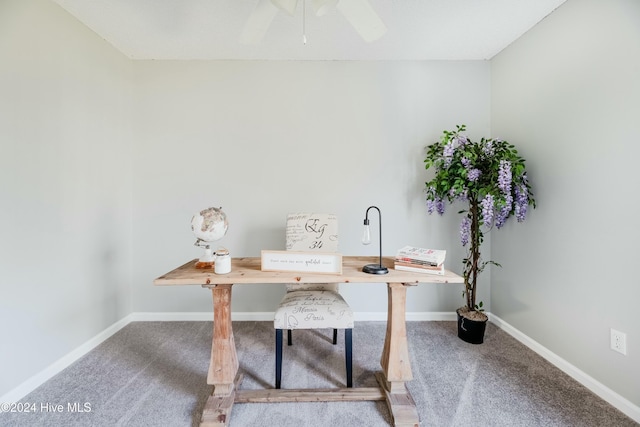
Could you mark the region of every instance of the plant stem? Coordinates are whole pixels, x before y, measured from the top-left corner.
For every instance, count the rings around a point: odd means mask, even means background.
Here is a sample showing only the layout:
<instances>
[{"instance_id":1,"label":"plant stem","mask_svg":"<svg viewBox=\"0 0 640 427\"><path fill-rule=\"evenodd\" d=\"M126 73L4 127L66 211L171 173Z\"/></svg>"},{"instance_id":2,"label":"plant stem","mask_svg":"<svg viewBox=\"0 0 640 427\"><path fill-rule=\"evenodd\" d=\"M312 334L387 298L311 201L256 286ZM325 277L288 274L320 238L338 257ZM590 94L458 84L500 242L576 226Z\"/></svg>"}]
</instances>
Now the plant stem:
<instances>
[{"instance_id":1,"label":"plant stem","mask_svg":"<svg viewBox=\"0 0 640 427\"><path fill-rule=\"evenodd\" d=\"M470 199L470 209L469 213L471 221L470 239L471 243L470 250L470 255L467 260L467 271L468 275L467 284L467 305L470 310L474 310L476 305L476 289L478 270L480 258L480 250L481 238L478 206L478 202L475 197Z\"/></svg>"}]
</instances>

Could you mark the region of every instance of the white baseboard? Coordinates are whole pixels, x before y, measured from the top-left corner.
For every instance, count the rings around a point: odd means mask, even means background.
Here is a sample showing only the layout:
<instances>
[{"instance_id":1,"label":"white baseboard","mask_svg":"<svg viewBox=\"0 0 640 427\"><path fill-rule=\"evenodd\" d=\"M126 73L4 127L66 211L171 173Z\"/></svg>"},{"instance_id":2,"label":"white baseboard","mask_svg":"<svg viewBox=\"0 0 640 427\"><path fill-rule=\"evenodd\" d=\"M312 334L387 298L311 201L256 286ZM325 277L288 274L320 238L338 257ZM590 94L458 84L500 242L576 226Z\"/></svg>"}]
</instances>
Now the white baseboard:
<instances>
[{"instance_id":1,"label":"white baseboard","mask_svg":"<svg viewBox=\"0 0 640 427\"><path fill-rule=\"evenodd\" d=\"M138 312L129 316L131 321L213 321L213 312ZM456 316L455 312L408 312L406 315L406 321L456 321ZM274 312L232 312L232 321L272 321L274 317ZM356 312L354 315L354 321L387 321L387 312Z\"/></svg>"},{"instance_id":2,"label":"white baseboard","mask_svg":"<svg viewBox=\"0 0 640 427\"><path fill-rule=\"evenodd\" d=\"M213 321L213 312L207 312L140 312L132 314L132 321ZM232 312L232 321L273 321L274 316L274 312Z\"/></svg>"},{"instance_id":3,"label":"white baseboard","mask_svg":"<svg viewBox=\"0 0 640 427\"><path fill-rule=\"evenodd\" d=\"M406 321L456 321L456 312L406 312ZM354 312L354 321L387 321L387 312Z\"/></svg>"},{"instance_id":4,"label":"white baseboard","mask_svg":"<svg viewBox=\"0 0 640 427\"><path fill-rule=\"evenodd\" d=\"M503 320L497 316L489 313L489 321L497 326L548 361L597 395L604 400L640 424L640 408L634 404L567 361L563 359Z\"/></svg>"},{"instance_id":5,"label":"white baseboard","mask_svg":"<svg viewBox=\"0 0 640 427\"><path fill-rule=\"evenodd\" d=\"M48 380L69 366L131 322L132 315L129 315L115 323L84 343L49 366L28 379L17 387L0 397L0 402L17 402L31 392Z\"/></svg>"},{"instance_id":6,"label":"white baseboard","mask_svg":"<svg viewBox=\"0 0 640 427\"><path fill-rule=\"evenodd\" d=\"M16 402L73 363L131 322L136 321L213 321L213 316L211 312L179 312L159 313L140 312L130 314L112 325L6 394L0 397L0 402ZM640 424L640 408L546 348L493 314L487 313L491 322L589 389L601 398ZM456 321L456 316L455 312L407 312L406 321ZM232 314L232 321L273 321L273 312L237 312ZM387 321L387 312L357 312L353 314L356 321Z\"/></svg>"}]
</instances>

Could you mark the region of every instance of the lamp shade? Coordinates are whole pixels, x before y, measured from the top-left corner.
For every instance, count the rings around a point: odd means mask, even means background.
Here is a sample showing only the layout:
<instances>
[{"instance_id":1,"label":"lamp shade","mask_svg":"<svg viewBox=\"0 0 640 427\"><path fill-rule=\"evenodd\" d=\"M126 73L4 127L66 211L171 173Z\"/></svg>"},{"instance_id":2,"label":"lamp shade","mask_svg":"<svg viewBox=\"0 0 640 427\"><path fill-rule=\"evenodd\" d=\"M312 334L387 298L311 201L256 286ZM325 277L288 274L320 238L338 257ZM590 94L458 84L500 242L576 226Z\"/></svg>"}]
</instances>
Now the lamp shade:
<instances>
[{"instance_id":1,"label":"lamp shade","mask_svg":"<svg viewBox=\"0 0 640 427\"><path fill-rule=\"evenodd\" d=\"M364 226L362 240L362 244L367 245L369 245L371 242L371 236L368 221L368 219Z\"/></svg>"}]
</instances>

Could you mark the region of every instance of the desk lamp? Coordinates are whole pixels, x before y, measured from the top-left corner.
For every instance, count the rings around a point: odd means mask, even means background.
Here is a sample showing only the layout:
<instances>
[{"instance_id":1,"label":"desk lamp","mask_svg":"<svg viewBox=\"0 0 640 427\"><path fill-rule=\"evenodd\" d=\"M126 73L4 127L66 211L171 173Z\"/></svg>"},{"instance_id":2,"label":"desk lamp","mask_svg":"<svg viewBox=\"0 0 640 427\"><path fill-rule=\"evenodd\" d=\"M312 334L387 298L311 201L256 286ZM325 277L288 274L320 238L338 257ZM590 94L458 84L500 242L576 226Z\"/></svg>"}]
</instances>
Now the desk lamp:
<instances>
[{"instance_id":1,"label":"desk lamp","mask_svg":"<svg viewBox=\"0 0 640 427\"><path fill-rule=\"evenodd\" d=\"M370 206L366 211L364 222L364 231L362 241L363 245L367 245L371 243L371 237L369 228L369 224L368 213L370 209L374 208L378 211L379 219L379 264L368 264L363 267L362 271L366 273L373 274L388 274L388 269L382 265L382 241L381 214L379 208L375 206Z\"/></svg>"}]
</instances>

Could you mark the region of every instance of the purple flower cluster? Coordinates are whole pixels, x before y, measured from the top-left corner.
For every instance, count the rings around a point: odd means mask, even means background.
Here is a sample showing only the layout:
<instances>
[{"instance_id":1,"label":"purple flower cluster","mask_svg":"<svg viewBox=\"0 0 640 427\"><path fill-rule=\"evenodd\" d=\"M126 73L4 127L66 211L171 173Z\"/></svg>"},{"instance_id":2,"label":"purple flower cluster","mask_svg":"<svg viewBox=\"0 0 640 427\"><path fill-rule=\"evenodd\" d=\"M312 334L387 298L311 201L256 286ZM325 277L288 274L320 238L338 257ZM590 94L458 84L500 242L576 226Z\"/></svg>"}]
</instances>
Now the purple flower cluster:
<instances>
[{"instance_id":1,"label":"purple flower cluster","mask_svg":"<svg viewBox=\"0 0 640 427\"><path fill-rule=\"evenodd\" d=\"M505 223L512 209L513 202L513 198L510 193L505 196L505 204L502 206L495 219L495 224L497 228L501 228Z\"/></svg>"},{"instance_id":2,"label":"purple flower cluster","mask_svg":"<svg viewBox=\"0 0 640 427\"><path fill-rule=\"evenodd\" d=\"M495 147L493 145L493 140L487 140L483 146L482 148L483 152L486 156L491 157L493 156L495 151Z\"/></svg>"},{"instance_id":3,"label":"purple flower cluster","mask_svg":"<svg viewBox=\"0 0 640 427\"><path fill-rule=\"evenodd\" d=\"M457 200L462 201L467 201L468 189L464 188L461 192L457 192L455 188L451 188L448 193L448 197L449 201Z\"/></svg>"},{"instance_id":4,"label":"purple flower cluster","mask_svg":"<svg viewBox=\"0 0 640 427\"><path fill-rule=\"evenodd\" d=\"M443 150L443 156L446 157L453 157L455 150L456 147L455 146L453 141L449 141L444 147Z\"/></svg>"},{"instance_id":5,"label":"purple flower cluster","mask_svg":"<svg viewBox=\"0 0 640 427\"><path fill-rule=\"evenodd\" d=\"M432 185L426 189L427 197L427 205L428 213L431 214L433 213L436 207L435 196L435 189Z\"/></svg>"},{"instance_id":6,"label":"purple flower cluster","mask_svg":"<svg viewBox=\"0 0 640 427\"><path fill-rule=\"evenodd\" d=\"M435 201L430 199L427 199L427 209L429 214L431 214L434 212L435 208Z\"/></svg>"},{"instance_id":7,"label":"purple flower cluster","mask_svg":"<svg viewBox=\"0 0 640 427\"><path fill-rule=\"evenodd\" d=\"M468 177L469 181L473 182L477 181L481 174L481 172L479 169L475 168L468 170L467 175L467 179Z\"/></svg>"},{"instance_id":8,"label":"purple flower cluster","mask_svg":"<svg viewBox=\"0 0 640 427\"><path fill-rule=\"evenodd\" d=\"M463 246L466 246L469 241L469 239L471 231L471 219L467 216L465 216L461 222L460 227L460 236L461 242Z\"/></svg>"},{"instance_id":9,"label":"purple flower cluster","mask_svg":"<svg viewBox=\"0 0 640 427\"><path fill-rule=\"evenodd\" d=\"M427 190L427 205L428 213L431 214L435 211L442 216L445 210L445 205L443 199L435 195L435 188L430 186Z\"/></svg>"},{"instance_id":10,"label":"purple flower cluster","mask_svg":"<svg viewBox=\"0 0 640 427\"><path fill-rule=\"evenodd\" d=\"M515 213L517 221L521 222L525 220L528 206L529 202L527 189L525 184L522 184L515 187L516 202L515 203ZM526 176L523 178L526 179Z\"/></svg>"},{"instance_id":11,"label":"purple flower cluster","mask_svg":"<svg viewBox=\"0 0 640 427\"><path fill-rule=\"evenodd\" d=\"M467 137L458 134L454 139L456 146L460 146L461 147L467 144L469 141Z\"/></svg>"},{"instance_id":12,"label":"purple flower cluster","mask_svg":"<svg viewBox=\"0 0 640 427\"><path fill-rule=\"evenodd\" d=\"M454 152L456 147L454 143L454 140L452 140L446 144L443 149L443 156L445 163L445 167L449 167L453 159Z\"/></svg>"},{"instance_id":13,"label":"purple flower cluster","mask_svg":"<svg viewBox=\"0 0 640 427\"><path fill-rule=\"evenodd\" d=\"M512 174L511 167L511 163L506 160L500 160L498 180L498 187L505 195L511 193Z\"/></svg>"},{"instance_id":14,"label":"purple flower cluster","mask_svg":"<svg viewBox=\"0 0 640 427\"><path fill-rule=\"evenodd\" d=\"M487 194L480 202L482 210L482 219L486 227L487 226L491 226L493 220L494 212L494 199L491 194Z\"/></svg>"}]
</instances>

